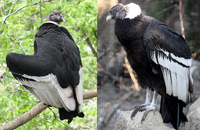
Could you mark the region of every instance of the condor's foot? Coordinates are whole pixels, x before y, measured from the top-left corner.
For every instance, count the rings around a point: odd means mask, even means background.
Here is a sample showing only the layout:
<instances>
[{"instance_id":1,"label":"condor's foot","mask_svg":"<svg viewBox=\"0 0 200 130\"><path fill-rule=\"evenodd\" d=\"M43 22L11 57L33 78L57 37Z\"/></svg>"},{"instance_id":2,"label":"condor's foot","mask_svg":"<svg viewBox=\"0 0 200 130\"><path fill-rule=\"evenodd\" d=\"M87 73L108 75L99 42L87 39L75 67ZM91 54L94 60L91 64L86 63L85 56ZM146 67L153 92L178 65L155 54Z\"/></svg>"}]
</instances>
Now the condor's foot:
<instances>
[{"instance_id":1,"label":"condor's foot","mask_svg":"<svg viewBox=\"0 0 200 130\"><path fill-rule=\"evenodd\" d=\"M143 105L136 106L135 105L134 110L131 115L131 119L133 119L133 118L139 110L140 112L146 110L146 106L151 105L149 104L141 104Z\"/></svg>"},{"instance_id":2,"label":"condor's foot","mask_svg":"<svg viewBox=\"0 0 200 130\"><path fill-rule=\"evenodd\" d=\"M145 110L146 110L142 117L141 122L142 124L142 120L143 122L149 112L153 110L155 116L156 105L157 93L154 89L153 97L152 101L150 105L146 106Z\"/></svg>"},{"instance_id":3,"label":"condor's foot","mask_svg":"<svg viewBox=\"0 0 200 130\"><path fill-rule=\"evenodd\" d=\"M49 107L53 107L50 105L48 105L44 103L43 104Z\"/></svg>"},{"instance_id":4,"label":"condor's foot","mask_svg":"<svg viewBox=\"0 0 200 130\"><path fill-rule=\"evenodd\" d=\"M150 104L148 107L147 105L145 109L142 110L146 110L143 115L141 120L141 124L143 120L144 121L147 115L150 111L154 111L153 112L155 116L155 111L156 107L155 104Z\"/></svg>"},{"instance_id":5,"label":"condor's foot","mask_svg":"<svg viewBox=\"0 0 200 130\"><path fill-rule=\"evenodd\" d=\"M153 111L155 116L156 104L157 95L156 91L154 91L153 98L151 104L148 102L150 100L146 100L145 102L146 103L140 106L137 106L131 115L131 120L133 116L134 118L135 114L139 111L143 111L146 110L142 117L141 122L141 124L143 120L144 121L147 115L150 111ZM147 96L148 98L148 93Z\"/></svg>"}]
</instances>

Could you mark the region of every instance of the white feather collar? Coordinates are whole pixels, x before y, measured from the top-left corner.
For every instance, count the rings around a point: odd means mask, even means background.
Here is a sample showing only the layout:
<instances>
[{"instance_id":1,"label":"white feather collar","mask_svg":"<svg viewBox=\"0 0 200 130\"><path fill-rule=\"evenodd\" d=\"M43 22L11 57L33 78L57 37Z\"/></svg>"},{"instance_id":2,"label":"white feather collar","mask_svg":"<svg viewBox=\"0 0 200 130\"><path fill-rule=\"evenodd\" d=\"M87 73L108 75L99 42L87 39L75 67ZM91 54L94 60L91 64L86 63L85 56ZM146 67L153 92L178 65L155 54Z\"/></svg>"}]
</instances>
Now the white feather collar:
<instances>
[{"instance_id":1,"label":"white feather collar","mask_svg":"<svg viewBox=\"0 0 200 130\"><path fill-rule=\"evenodd\" d=\"M60 27L61 27L57 22L51 21L47 21L44 23L51 23Z\"/></svg>"},{"instance_id":2,"label":"white feather collar","mask_svg":"<svg viewBox=\"0 0 200 130\"><path fill-rule=\"evenodd\" d=\"M132 3L125 5L125 6L128 11L126 16L124 17L127 18L134 19L136 17L141 14L141 10L140 6L134 3Z\"/></svg>"}]
</instances>

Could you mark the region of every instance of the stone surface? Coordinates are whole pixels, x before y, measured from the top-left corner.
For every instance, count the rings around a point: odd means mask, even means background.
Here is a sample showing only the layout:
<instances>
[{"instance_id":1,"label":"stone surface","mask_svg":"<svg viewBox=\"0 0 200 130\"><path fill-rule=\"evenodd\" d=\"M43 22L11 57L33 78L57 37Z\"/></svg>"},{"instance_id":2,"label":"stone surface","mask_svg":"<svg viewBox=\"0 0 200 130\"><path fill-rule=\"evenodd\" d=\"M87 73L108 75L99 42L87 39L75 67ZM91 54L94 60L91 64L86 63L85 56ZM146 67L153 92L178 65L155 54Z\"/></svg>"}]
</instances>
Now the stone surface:
<instances>
[{"instance_id":1,"label":"stone surface","mask_svg":"<svg viewBox=\"0 0 200 130\"><path fill-rule=\"evenodd\" d=\"M157 111L155 112L155 116L154 113L151 111L149 112L145 120L141 123L141 119L144 113L145 112L138 112L133 119L132 121L130 117L130 116L133 111L122 111L119 117L115 126L115 130L175 130L172 128L170 128L166 126L163 122L162 118L159 112Z\"/></svg>"},{"instance_id":2,"label":"stone surface","mask_svg":"<svg viewBox=\"0 0 200 130\"><path fill-rule=\"evenodd\" d=\"M186 130L200 130L200 98L199 98L190 106L188 114L187 113L188 122L186 122L185 129Z\"/></svg>"}]
</instances>

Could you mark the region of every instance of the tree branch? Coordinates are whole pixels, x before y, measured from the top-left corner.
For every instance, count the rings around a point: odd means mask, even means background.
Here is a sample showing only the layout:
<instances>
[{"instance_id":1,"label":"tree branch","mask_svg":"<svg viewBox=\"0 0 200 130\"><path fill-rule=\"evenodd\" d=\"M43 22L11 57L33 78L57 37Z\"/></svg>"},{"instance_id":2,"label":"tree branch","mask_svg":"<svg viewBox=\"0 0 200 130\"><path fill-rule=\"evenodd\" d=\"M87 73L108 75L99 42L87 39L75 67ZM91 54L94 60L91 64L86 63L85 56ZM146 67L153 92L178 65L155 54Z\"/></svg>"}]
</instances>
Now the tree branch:
<instances>
[{"instance_id":1,"label":"tree branch","mask_svg":"<svg viewBox=\"0 0 200 130\"><path fill-rule=\"evenodd\" d=\"M0 27L4 25L5 23L5 22L9 16L13 15L24 8L28 6L29 5L24 5L26 6L23 6L17 9L17 10L10 14L10 13L7 15L3 21L0 21L1 22L3 22L1 26ZM51 0L43 0L43 2L51 2ZM32 4L31 5L31 6L36 5L39 3L34 3ZM11 2L7 2L9 3L13 2L12 0ZM7 3L6 2L6 4L7 4Z\"/></svg>"},{"instance_id":2,"label":"tree branch","mask_svg":"<svg viewBox=\"0 0 200 130\"><path fill-rule=\"evenodd\" d=\"M16 41L17 42L24 53L25 55L26 53L22 47L19 40L17 40L19 39L14 36L16 35L13 35Z\"/></svg>"},{"instance_id":3,"label":"tree branch","mask_svg":"<svg viewBox=\"0 0 200 130\"><path fill-rule=\"evenodd\" d=\"M12 121L9 122L5 124L1 127L0 126L0 130L8 130L15 129L31 120L36 116L41 113L41 112L47 108L48 108L48 106L43 104L44 103L39 102L41 103L39 103L30 110L21 116L17 118ZM95 97L97 97L97 90L90 90L92 91L84 92L83 95L83 99L89 99Z\"/></svg>"},{"instance_id":4,"label":"tree branch","mask_svg":"<svg viewBox=\"0 0 200 130\"><path fill-rule=\"evenodd\" d=\"M97 53L93 47L91 42L90 41L88 37L86 40L86 41L89 46L91 49L91 50L95 57L97 57Z\"/></svg>"},{"instance_id":5,"label":"tree branch","mask_svg":"<svg viewBox=\"0 0 200 130\"><path fill-rule=\"evenodd\" d=\"M1 8L2 8L6 5L11 3L15 1L9 1L11 2L4 3L3 6L0 7Z\"/></svg>"},{"instance_id":6,"label":"tree branch","mask_svg":"<svg viewBox=\"0 0 200 130\"><path fill-rule=\"evenodd\" d=\"M10 14L6 16L4 20L0 22L3 22L1 26L2 26L6 23L5 22L9 16L10 16L16 13L22 9L28 6L29 5L24 5L26 6L23 6L17 9L17 10ZM39 3L34 3L31 5L35 5Z\"/></svg>"},{"instance_id":7,"label":"tree branch","mask_svg":"<svg viewBox=\"0 0 200 130\"><path fill-rule=\"evenodd\" d=\"M176 4L174 5L173 5L169 7L164 9L156 14L155 17L156 17L162 13L168 11L168 10L173 8L177 6Z\"/></svg>"},{"instance_id":8,"label":"tree branch","mask_svg":"<svg viewBox=\"0 0 200 130\"><path fill-rule=\"evenodd\" d=\"M179 0L179 14L180 20L181 32L184 39L185 37L184 28L183 24L182 11L182 0Z\"/></svg>"},{"instance_id":9,"label":"tree branch","mask_svg":"<svg viewBox=\"0 0 200 130\"><path fill-rule=\"evenodd\" d=\"M114 41L106 50L107 51L105 51L101 54L98 55L97 60L101 59L104 55L111 51L111 49L115 43ZM99 54L99 51L98 52Z\"/></svg>"},{"instance_id":10,"label":"tree branch","mask_svg":"<svg viewBox=\"0 0 200 130\"><path fill-rule=\"evenodd\" d=\"M196 51L197 52L192 53L192 57L194 60L196 56L198 56L196 55L200 53L200 49Z\"/></svg>"},{"instance_id":11,"label":"tree branch","mask_svg":"<svg viewBox=\"0 0 200 130\"><path fill-rule=\"evenodd\" d=\"M14 2L9 10L9 14L10 14L13 8L16 3Z\"/></svg>"},{"instance_id":12,"label":"tree branch","mask_svg":"<svg viewBox=\"0 0 200 130\"><path fill-rule=\"evenodd\" d=\"M133 74L133 71L131 67L127 58L125 56L125 62L124 67L126 67L129 73L134 84L133 88L135 91L139 91L140 90L138 82Z\"/></svg>"},{"instance_id":13,"label":"tree branch","mask_svg":"<svg viewBox=\"0 0 200 130\"><path fill-rule=\"evenodd\" d=\"M83 93L83 99L86 100L84 99L89 99L95 97L97 97L97 89L95 90L93 90L86 92Z\"/></svg>"}]
</instances>

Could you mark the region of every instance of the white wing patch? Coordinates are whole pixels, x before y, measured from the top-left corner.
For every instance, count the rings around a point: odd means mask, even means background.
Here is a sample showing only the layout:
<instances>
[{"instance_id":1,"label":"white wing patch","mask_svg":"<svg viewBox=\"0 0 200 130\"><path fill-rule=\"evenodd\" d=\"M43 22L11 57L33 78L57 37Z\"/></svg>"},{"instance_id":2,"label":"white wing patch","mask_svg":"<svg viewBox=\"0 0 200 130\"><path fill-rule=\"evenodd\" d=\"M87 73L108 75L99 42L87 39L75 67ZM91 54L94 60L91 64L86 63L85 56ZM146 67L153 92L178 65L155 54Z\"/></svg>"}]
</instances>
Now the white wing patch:
<instances>
[{"instance_id":1,"label":"white wing patch","mask_svg":"<svg viewBox=\"0 0 200 130\"><path fill-rule=\"evenodd\" d=\"M161 66L161 68L163 75L166 87L166 90L167 94L172 95L178 97L178 99L184 101L185 103L188 102L188 91L189 83L190 71L189 66L191 66L191 63L192 59L185 59L181 57L178 57L173 54L168 52L157 46L158 47L154 47L159 51L150 51L150 56L153 61L157 64ZM171 59L169 58L171 55ZM185 67L186 65L188 67ZM181 65L182 63L183 65ZM184 64L185 66L183 66Z\"/></svg>"},{"instance_id":2,"label":"white wing patch","mask_svg":"<svg viewBox=\"0 0 200 130\"><path fill-rule=\"evenodd\" d=\"M74 97L73 96L73 90L71 86L66 87L68 88L63 89L63 91L68 98Z\"/></svg>"},{"instance_id":3,"label":"white wing patch","mask_svg":"<svg viewBox=\"0 0 200 130\"><path fill-rule=\"evenodd\" d=\"M30 76L25 74L20 76L24 76L23 77L35 80L35 81L18 80L22 83L22 84L27 86L30 87L31 91L37 99L46 104L49 105L59 108L63 108L64 107L67 111L71 111L75 110L76 106L75 100L73 96L72 97L73 93L71 86L70 86L67 88L63 89L59 84L55 75L51 74L50 74L46 76L36 77L38 76Z\"/></svg>"},{"instance_id":4,"label":"white wing patch","mask_svg":"<svg viewBox=\"0 0 200 130\"><path fill-rule=\"evenodd\" d=\"M79 72L80 79L79 80L79 84L76 86L75 90L77 98L79 105L79 112L83 111L82 110L83 96L83 92L82 79L82 70L81 66Z\"/></svg>"}]
</instances>

